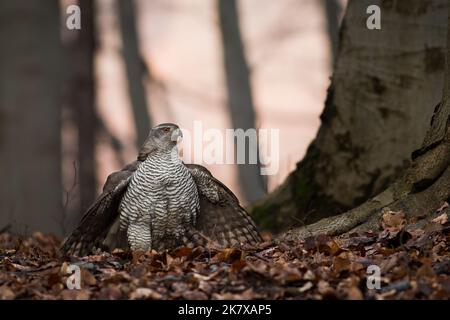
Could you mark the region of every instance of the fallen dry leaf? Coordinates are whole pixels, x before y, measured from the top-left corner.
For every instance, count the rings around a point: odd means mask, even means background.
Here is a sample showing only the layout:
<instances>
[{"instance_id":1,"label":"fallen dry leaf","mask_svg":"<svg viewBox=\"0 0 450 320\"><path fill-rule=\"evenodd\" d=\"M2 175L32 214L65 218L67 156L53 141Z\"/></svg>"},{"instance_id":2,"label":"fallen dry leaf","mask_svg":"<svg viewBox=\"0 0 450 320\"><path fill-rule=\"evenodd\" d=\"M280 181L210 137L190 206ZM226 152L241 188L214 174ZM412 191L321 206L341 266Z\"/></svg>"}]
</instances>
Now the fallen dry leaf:
<instances>
[{"instance_id":1,"label":"fallen dry leaf","mask_svg":"<svg viewBox=\"0 0 450 320\"><path fill-rule=\"evenodd\" d=\"M448 215L445 213L444 213L440 215L439 216L432 220L432 222L437 223L443 225L447 223L448 221Z\"/></svg>"},{"instance_id":2,"label":"fallen dry leaf","mask_svg":"<svg viewBox=\"0 0 450 320\"><path fill-rule=\"evenodd\" d=\"M389 210L384 213L382 217L382 228L389 231L393 232L401 230L402 228L406 226L406 217L405 213L400 211L398 212L391 211Z\"/></svg>"},{"instance_id":3,"label":"fallen dry leaf","mask_svg":"<svg viewBox=\"0 0 450 320\"><path fill-rule=\"evenodd\" d=\"M297 290L301 293L302 293L309 290L313 287L313 283L309 281L306 283Z\"/></svg>"},{"instance_id":4,"label":"fallen dry leaf","mask_svg":"<svg viewBox=\"0 0 450 320\"><path fill-rule=\"evenodd\" d=\"M0 300L11 300L15 298L15 294L14 293L9 287L5 286L0 286Z\"/></svg>"},{"instance_id":5,"label":"fallen dry leaf","mask_svg":"<svg viewBox=\"0 0 450 320\"><path fill-rule=\"evenodd\" d=\"M154 290L149 288L138 288L132 292L131 291L130 298L130 299L134 300L145 299L161 299L162 297L163 296Z\"/></svg>"}]
</instances>

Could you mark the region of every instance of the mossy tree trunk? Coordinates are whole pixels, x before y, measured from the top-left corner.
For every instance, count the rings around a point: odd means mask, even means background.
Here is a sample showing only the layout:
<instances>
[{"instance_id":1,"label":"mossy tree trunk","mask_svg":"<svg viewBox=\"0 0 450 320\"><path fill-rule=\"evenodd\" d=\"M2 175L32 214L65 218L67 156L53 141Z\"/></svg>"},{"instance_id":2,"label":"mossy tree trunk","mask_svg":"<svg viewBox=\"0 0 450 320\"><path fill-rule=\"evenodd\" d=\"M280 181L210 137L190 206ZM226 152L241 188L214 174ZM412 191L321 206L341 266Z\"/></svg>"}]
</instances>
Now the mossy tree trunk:
<instances>
[{"instance_id":1,"label":"mossy tree trunk","mask_svg":"<svg viewBox=\"0 0 450 320\"><path fill-rule=\"evenodd\" d=\"M386 1L350 0L346 12L339 35L340 42L336 64L321 120L321 126L305 157L280 187L262 201L249 208L262 228L277 232L292 227L298 227L349 210L382 191L400 176L411 162L411 153L419 147L427 130L433 110L442 97L447 27L446 23L448 3L444 0L424 1ZM381 9L381 30L370 30L366 28L366 7L377 3Z\"/></svg>"},{"instance_id":2,"label":"mossy tree trunk","mask_svg":"<svg viewBox=\"0 0 450 320\"><path fill-rule=\"evenodd\" d=\"M385 210L400 211L404 212L408 218L417 217L421 218L426 217L435 212L450 196L450 56L450 15L447 8L447 40L444 88L441 101L435 109L432 118L431 123L420 148L412 153L412 164L405 170L404 174L382 192L352 210L334 217L327 218L310 225L292 230L285 234L284 238L295 239L302 238L310 235L325 234L334 235L361 230L374 229L378 227L379 217Z\"/></svg>"}]
</instances>

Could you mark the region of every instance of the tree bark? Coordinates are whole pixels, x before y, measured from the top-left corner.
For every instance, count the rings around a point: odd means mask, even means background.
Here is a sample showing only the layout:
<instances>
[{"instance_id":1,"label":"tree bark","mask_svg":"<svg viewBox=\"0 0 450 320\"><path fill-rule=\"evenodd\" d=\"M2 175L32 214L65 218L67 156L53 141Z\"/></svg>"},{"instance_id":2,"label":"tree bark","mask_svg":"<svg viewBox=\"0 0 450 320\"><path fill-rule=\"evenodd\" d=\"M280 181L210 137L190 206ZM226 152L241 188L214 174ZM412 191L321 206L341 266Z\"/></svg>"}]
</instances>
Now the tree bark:
<instances>
[{"instance_id":1,"label":"tree bark","mask_svg":"<svg viewBox=\"0 0 450 320\"><path fill-rule=\"evenodd\" d=\"M224 55L224 64L229 110L232 122L234 128L246 130L256 128L256 119L250 81L249 69L246 60L244 46L242 42L237 5L235 0L218 0L218 9L220 21L220 30ZM260 199L265 193L264 182L260 173L260 168L258 164L250 164L246 162L246 164L238 164L238 171L240 184L247 202L253 202ZM258 151L258 146L247 145L246 151L250 148L256 148Z\"/></svg>"},{"instance_id":2,"label":"tree bark","mask_svg":"<svg viewBox=\"0 0 450 320\"><path fill-rule=\"evenodd\" d=\"M431 123L423 141L422 147L413 153L413 161L404 174L380 194L352 210L335 217L327 218L302 228L292 230L283 235L284 238L293 239L302 238L311 235L323 234L334 235L361 230L372 230L377 228L379 219L382 213L388 210L404 212L409 218L416 217L420 218L432 214L450 197L450 74L450 11L447 6L446 10L447 18L447 47L445 53L445 78L441 103L435 108Z\"/></svg>"},{"instance_id":3,"label":"tree bark","mask_svg":"<svg viewBox=\"0 0 450 320\"><path fill-rule=\"evenodd\" d=\"M81 12L81 29L75 31L71 30L67 30L73 37L67 47L70 70L67 88L68 92L68 104L78 129L78 162L77 167L78 181L78 188L80 196L80 206L76 212L66 217L65 226L67 231L73 229L74 225L80 220L83 213L92 203L95 199L96 193L96 178L95 145L98 128L97 114L95 110L94 75L94 58L96 47L94 15L94 2L90 0L80 0L79 4Z\"/></svg>"},{"instance_id":4,"label":"tree bark","mask_svg":"<svg viewBox=\"0 0 450 320\"><path fill-rule=\"evenodd\" d=\"M61 236L62 199L61 162L61 144L60 140L61 122L60 105L63 63L62 48L60 37L60 21L58 1L17 0L0 2L0 71L0 175L2 179L0 186L0 229L11 223L13 232L28 233L33 231L50 232Z\"/></svg>"},{"instance_id":5,"label":"tree bark","mask_svg":"<svg viewBox=\"0 0 450 320\"><path fill-rule=\"evenodd\" d=\"M321 0L321 4L323 8L325 14L327 30L328 37L329 41L331 56L331 62L332 60L331 66L333 67L336 60L338 49L339 22L338 20L341 10L340 4L338 0Z\"/></svg>"},{"instance_id":6,"label":"tree bark","mask_svg":"<svg viewBox=\"0 0 450 320\"><path fill-rule=\"evenodd\" d=\"M410 154L420 146L429 124L429 120L434 108L442 96L446 40L446 15L448 4L446 0L422 1L388 1L350 0L340 31L340 41L336 65L321 118L321 126L305 157L287 179L273 194L251 208L257 221L278 231L294 226L300 226L353 208L388 187L410 163ZM370 30L366 28L366 7L375 3L381 7L381 30Z\"/></svg>"}]
</instances>

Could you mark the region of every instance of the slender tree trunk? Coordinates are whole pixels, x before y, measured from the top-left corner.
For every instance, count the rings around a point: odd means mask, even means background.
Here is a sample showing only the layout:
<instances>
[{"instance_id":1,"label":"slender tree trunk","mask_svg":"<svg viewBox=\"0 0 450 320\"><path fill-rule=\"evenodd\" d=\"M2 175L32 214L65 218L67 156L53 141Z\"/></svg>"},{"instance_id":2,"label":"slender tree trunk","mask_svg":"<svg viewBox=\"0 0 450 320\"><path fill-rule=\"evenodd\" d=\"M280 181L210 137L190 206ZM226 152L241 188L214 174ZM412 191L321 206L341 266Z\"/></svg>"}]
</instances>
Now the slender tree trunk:
<instances>
[{"instance_id":1,"label":"slender tree trunk","mask_svg":"<svg viewBox=\"0 0 450 320\"><path fill-rule=\"evenodd\" d=\"M446 41L446 15L448 4L446 0L422 1L392 1L350 0L341 28L338 56L332 80L321 118L322 124L316 137L303 160L297 164L297 168L273 194L253 208L256 219L265 226L276 226L276 230L313 222L321 218L337 214L362 203L367 199L379 193L393 182L409 164L411 152L419 147L426 132L433 109L441 99ZM381 9L381 30L370 30L366 28L367 6L377 3Z\"/></svg>"},{"instance_id":2,"label":"slender tree trunk","mask_svg":"<svg viewBox=\"0 0 450 320\"><path fill-rule=\"evenodd\" d=\"M413 154L413 161L403 175L382 192L354 209L337 216L321 220L308 226L293 230L283 236L295 239L323 233L333 235L361 230L377 229L381 214L387 210L404 212L410 218L425 218L435 212L450 196L450 56L450 11L447 6L446 11L447 16L446 29L447 46L444 52L445 68L445 80L443 86L442 102L435 108L431 122L420 149L416 150Z\"/></svg>"},{"instance_id":3,"label":"slender tree trunk","mask_svg":"<svg viewBox=\"0 0 450 320\"><path fill-rule=\"evenodd\" d=\"M125 62L129 96L132 105L137 135L137 144L140 145L146 138L151 127L151 122L145 88L143 82L143 77L145 74L146 68L139 51L139 45L136 27L135 9L133 0L118 0L118 9L120 20L122 39L122 49L123 57Z\"/></svg>"},{"instance_id":4,"label":"slender tree trunk","mask_svg":"<svg viewBox=\"0 0 450 320\"><path fill-rule=\"evenodd\" d=\"M60 100L63 64L60 37L60 21L58 1L17 0L0 2L0 138L0 175L2 179L0 186L0 229L10 223L15 231L23 234L34 231L51 232L61 236L62 211L61 150L60 140L61 128Z\"/></svg>"},{"instance_id":5,"label":"slender tree trunk","mask_svg":"<svg viewBox=\"0 0 450 320\"><path fill-rule=\"evenodd\" d=\"M94 57L96 45L95 35L94 12L94 2L90 0L80 0L79 4L81 11L81 30L68 30L71 34L71 40L67 48L68 52L69 65L71 70L68 81L68 103L75 122L78 129L78 162L77 166L78 180L78 188L80 195L80 209L75 213L66 218L66 229L71 230L76 223L80 220L82 214L91 204L94 200L96 195L96 183L95 143L98 125L95 107L94 78Z\"/></svg>"},{"instance_id":6,"label":"slender tree trunk","mask_svg":"<svg viewBox=\"0 0 450 320\"><path fill-rule=\"evenodd\" d=\"M226 79L228 98L228 104L233 126L244 130L256 128L256 119L250 81L249 71L245 56L244 47L242 43L237 6L235 0L218 0L218 8L220 20L220 27L224 56L224 66ZM239 178L242 189L247 201L252 202L261 198L265 193L264 183L260 171L259 164L245 164L238 165ZM259 148L256 146L249 146L252 148Z\"/></svg>"}]
</instances>

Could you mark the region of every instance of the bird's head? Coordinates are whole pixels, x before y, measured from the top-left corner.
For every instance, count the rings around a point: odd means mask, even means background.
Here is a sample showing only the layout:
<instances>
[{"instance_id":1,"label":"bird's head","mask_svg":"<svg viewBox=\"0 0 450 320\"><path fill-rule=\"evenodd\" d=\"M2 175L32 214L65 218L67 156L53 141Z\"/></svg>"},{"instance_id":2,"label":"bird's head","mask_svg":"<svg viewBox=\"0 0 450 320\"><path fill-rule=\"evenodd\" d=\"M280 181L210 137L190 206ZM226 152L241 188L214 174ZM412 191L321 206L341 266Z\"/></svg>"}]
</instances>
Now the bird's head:
<instances>
[{"instance_id":1,"label":"bird's head","mask_svg":"<svg viewBox=\"0 0 450 320\"><path fill-rule=\"evenodd\" d=\"M167 147L172 148L176 145L179 139L182 138L182 133L180 129L176 124L168 123L164 123L154 127L150 130L149 137L153 138L153 142L157 144L161 148Z\"/></svg>"},{"instance_id":2,"label":"bird's head","mask_svg":"<svg viewBox=\"0 0 450 320\"><path fill-rule=\"evenodd\" d=\"M143 160L147 157L149 153L156 149L163 151L169 151L176 150L176 146L178 141L183 137L182 132L180 128L175 124L169 123L164 123L156 126L151 129L149 133L148 137L144 143L139 155L138 159Z\"/></svg>"}]
</instances>

